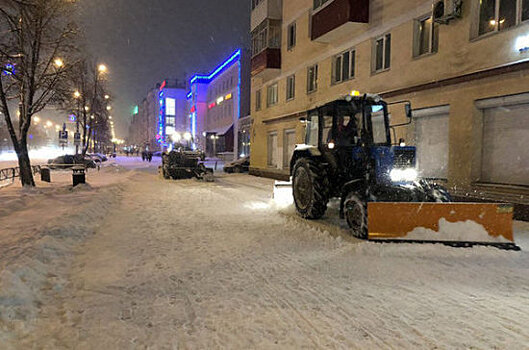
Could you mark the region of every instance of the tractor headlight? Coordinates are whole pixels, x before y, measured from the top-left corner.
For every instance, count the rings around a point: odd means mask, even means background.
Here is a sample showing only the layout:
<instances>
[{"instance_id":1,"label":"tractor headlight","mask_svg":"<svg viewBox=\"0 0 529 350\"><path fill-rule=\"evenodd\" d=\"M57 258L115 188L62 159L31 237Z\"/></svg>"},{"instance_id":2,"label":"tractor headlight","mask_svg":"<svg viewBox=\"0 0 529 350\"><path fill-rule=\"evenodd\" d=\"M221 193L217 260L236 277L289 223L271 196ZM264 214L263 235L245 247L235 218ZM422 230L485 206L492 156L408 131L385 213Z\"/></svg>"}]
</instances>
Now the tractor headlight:
<instances>
[{"instance_id":1,"label":"tractor headlight","mask_svg":"<svg viewBox=\"0 0 529 350\"><path fill-rule=\"evenodd\" d=\"M393 169L390 174L391 180L394 182L412 182L416 180L418 176L418 175L417 171L413 168L408 168L406 169Z\"/></svg>"}]
</instances>

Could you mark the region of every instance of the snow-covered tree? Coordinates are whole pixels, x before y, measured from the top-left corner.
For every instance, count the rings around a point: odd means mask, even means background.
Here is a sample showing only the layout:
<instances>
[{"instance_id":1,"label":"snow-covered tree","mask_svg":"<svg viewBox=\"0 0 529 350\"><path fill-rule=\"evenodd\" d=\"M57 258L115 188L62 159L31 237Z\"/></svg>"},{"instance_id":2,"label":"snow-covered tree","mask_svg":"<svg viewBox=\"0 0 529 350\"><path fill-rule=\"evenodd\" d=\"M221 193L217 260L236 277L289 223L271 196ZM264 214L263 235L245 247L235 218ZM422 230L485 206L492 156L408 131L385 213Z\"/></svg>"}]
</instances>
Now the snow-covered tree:
<instances>
[{"instance_id":1,"label":"snow-covered tree","mask_svg":"<svg viewBox=\"0 0 529 350\"><path fill-rule=\"evenodd\" d=\"M74 40L77 30L70 17L75 2L71 0L0 0L0 109L5 119L11 140L18 157L21 181L24 186L35 186L28 151L27 139L33 116L51 103L57 103L64 95L64 89L68 71L72 65L71 59L74 51Z\"/></svg>"}]
</instances>

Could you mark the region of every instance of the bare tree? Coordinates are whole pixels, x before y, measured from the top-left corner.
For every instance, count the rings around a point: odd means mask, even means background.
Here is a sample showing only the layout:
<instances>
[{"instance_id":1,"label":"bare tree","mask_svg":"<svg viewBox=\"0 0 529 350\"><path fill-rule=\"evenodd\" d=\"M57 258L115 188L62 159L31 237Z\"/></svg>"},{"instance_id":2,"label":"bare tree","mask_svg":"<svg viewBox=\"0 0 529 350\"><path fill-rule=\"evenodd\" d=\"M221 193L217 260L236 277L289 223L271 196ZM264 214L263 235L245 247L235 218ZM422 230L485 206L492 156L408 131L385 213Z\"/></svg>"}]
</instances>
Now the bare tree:
<instances>
[{"instance_id":1,"label":"bare tree","mask_svg":"<svg viewBox=\"0 0 529 350\"><path fill-rule=\"evenodd\" d=\"M73 50L73 42L76 31L70 16L74 1L68 0L0 0L0 107L5 119L11 140L18 157L21 181L24 186L35 186L28 152L27 141L28 132L34 115L44 109L46 105L56 102L62 98L64 91L61 90L72 62L68 61ZM13 114L13 106L18 109L18 126Z\"/></svg>"},{"instance_id":2,"label":"bare tree","mask_svg":"<svg viewBox=\"0 0 529 350\"><path fill-rule=\"evenodd\" d=\"M111 99L105 85L106 71L106 66L89 63L88 59L84 58L79 60L73 69L68 74L70 87L67 89L70 91L62 106L64 110L73 112L77 117L77 122L79 126L79 131L82 135L81 139L82 143L81 151L84 156L88 150L90 145L94 146L108 143L110 139L110 129L109 125L111 122L108 108Z\"/></svg>"}]
</instances>

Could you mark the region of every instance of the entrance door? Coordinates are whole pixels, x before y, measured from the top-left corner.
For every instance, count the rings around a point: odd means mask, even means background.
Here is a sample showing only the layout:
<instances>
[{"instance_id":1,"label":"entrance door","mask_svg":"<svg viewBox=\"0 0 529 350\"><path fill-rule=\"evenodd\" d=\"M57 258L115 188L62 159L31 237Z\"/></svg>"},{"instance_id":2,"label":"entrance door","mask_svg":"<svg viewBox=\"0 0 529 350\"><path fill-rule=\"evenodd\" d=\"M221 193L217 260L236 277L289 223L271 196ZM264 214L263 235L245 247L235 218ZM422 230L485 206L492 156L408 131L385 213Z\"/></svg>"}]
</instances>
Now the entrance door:
<instances>
[{"instance_id":1,"label":"entrance door","mask_svg":"<svg viewBox=\"0 0 529 350\"><path fill-rule=\"evenodd\" d=\"M448 172L449 150L449 106L443 106L418 110L414 112L415 134L415 144L417 148L417 163L420 176L424 178L441 179L447 179Z\"/></svg>"},{"instance_id":2,"label":"entrance door","mask_svg":"<svg viewBox=\"0 0 529 350\"><path fill-rule=\"evenodd\" d=\"M521 185L529 185L529 104L518 105L484 109L483 132L483 142L481 180L485 182L502 184Z\"/></svg>"},{"instance_id":3,"label":"entrance door","mask_svg":"<svg viewBox=\"0 0 529 350\"><path fill-rule=\"evenodd\" d=\"M270 167L277 168L278 166L278 137L276 132L273 132L268 134L268 166Z\"/></svg>"},{"instance_id":4,"label":"entrance door","mask_svg":"<svg viewBox=\"0 0 529 350\"><path fill-rule=\"evenodd\" d=\"M294 152L294 151L296 144L296 134L294 129L290 129L292 130L285 130L284 140L283 155L283 168L287 170L290 166L290 161Z\"/></svg>"}]
</instances>

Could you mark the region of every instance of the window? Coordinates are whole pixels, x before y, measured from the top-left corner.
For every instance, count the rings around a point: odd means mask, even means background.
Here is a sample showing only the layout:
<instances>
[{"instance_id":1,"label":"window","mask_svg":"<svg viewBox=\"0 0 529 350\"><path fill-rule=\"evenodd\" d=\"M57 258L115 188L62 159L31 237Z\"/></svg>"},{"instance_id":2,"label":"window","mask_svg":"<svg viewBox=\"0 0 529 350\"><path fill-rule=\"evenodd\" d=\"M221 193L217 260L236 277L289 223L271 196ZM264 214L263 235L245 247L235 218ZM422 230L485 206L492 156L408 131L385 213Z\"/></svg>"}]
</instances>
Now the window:
<instances>
[{"instance_id":1,"label":"window","mask_svg":"<svg viewBox=\"0 0 529 350\"><path fill-rule=\"evenodd\" d=\"M286 96L286 101L291 100L295 98L295 75L290 75L292 76L287 77Z\"/></svg>"},{"instance_id":2,"label":"window","mask_svg":"<svg viewBox=\"0 0 529 350\"><path fill-rule=\"evenodd\" d=\"M415 20L414 31L414 57L418 57L425 54L433 53L437 52L438 48L439 30L439 26L433 21L431 16L430 16Z\"/></svg>"},{"instance_id":3,"label":"window","mask_svg":"<svg viewBox=\"0 0 529 350\"><path fill-rule=\"evenodd\" d=\"M166 98L166 115L170 115L172 116L176 115L176 100L172 98Z\"/></svg>"},{"instance_id":4,"label":"window","mask_svg":"<svg viewBox=\"0 0 529 350\"><path fill-rule=\"evenodd\" d=\"M478 36L492 32L500 31L514 26L523 21L529 20L529 0L481 0L479 4L479 17Z\"/></svg>"},{"instance_id":5,"label":"window","mask_svg":"<svg viewBox=\"0 0 529 350\"><path fill-rule=\"evenodd\" d=\"M383 36L376 39L374 43L374 58L373 67L374 72L382 71L390 68L391 58L391 34L387 34Z\"/></svg>"},{"instance_id":6,"label":"window","mask_svg":"<svg viewBox=\"0 0 529 350\"><path fill-rule=\"evenodd\" d=\"M332 0L313 0L313 5L314 3L313 9L315 10L319 8L325 4L326 3Z\"/></svg>"},{"instance_id":7,"label":"window","mask_svg":"<svg viewBox=\"0 0 529 350\"><path fill-rule=\"evenodd\" d=\"M355 64L356 54L355 50L350 50L338 55L333 58L332 75L332 83L334 84L338 83L354 78L355 72Z\"/></svg>"},{"instance_id":8,"label":"window","mask_svg":"<svg viewBox=\"0 0 529 350\"><path fill-rule=\"evenodd\" d=\"M290 50L296 45L296 21L288 26L288 32L287 45L287 49Z\"/></svg>"},{"instance_id":9,"label":"window","mask_svg":"<svg viewBox=\"0 0 529 350\"><path fill-rule=\"evenodd\" d=\"M175 126L175 118L174 116L170 117L172 116L167 116L166 119L166 125L169 126Z\"/></svg>"},{"instance_id":10,"label":"window","mask_svg":"<svg viewBox=\"0 0 529 350\"><path fill-rule=\"evenodd\" d=\"M267 107L277 104L278 100L278 84L276 83L269 86L268 85L267 92Z\"/></svg>"},{"instance_id":11,"label":"window","mask_svg":"<svg viewBox=\"0 0 529 350\"><path fill-rule=\"evenodd\" d=\"M251 34L252 50L252 57L260 53L268 48L275 48L279 49L281 44L281 21L269 19L267 19L260 24Z\"/></svg>"},{"instance_id":12,"label":"window","mask_svg":"<svg viewBox=\"0 0 529 350\"><path fill-rule=\"evenodd\" d=\"M257 90L256 92L256 96L255 107L256 111L260 111L261 109L261 90Z\"/></svg>"},{"instance_id":13,"label":"window","mask_svg":"<svg viewBox=\"0 0 529 350\"><path fill-rule=\"evenodd\" d=\"M251 0L252 10L253 10L264 0Z\"/></svg>"},{"instance_id":14,"label":"window","mask_svg":"<svg viewBox=\"0 0 529 350\"><path fill-rule=\"evenodd\" d=\"M309 93L313 92L317 90L318 68L318 65L317 64L307 68L307 93Z\"/></svg>"}]
</instances>

